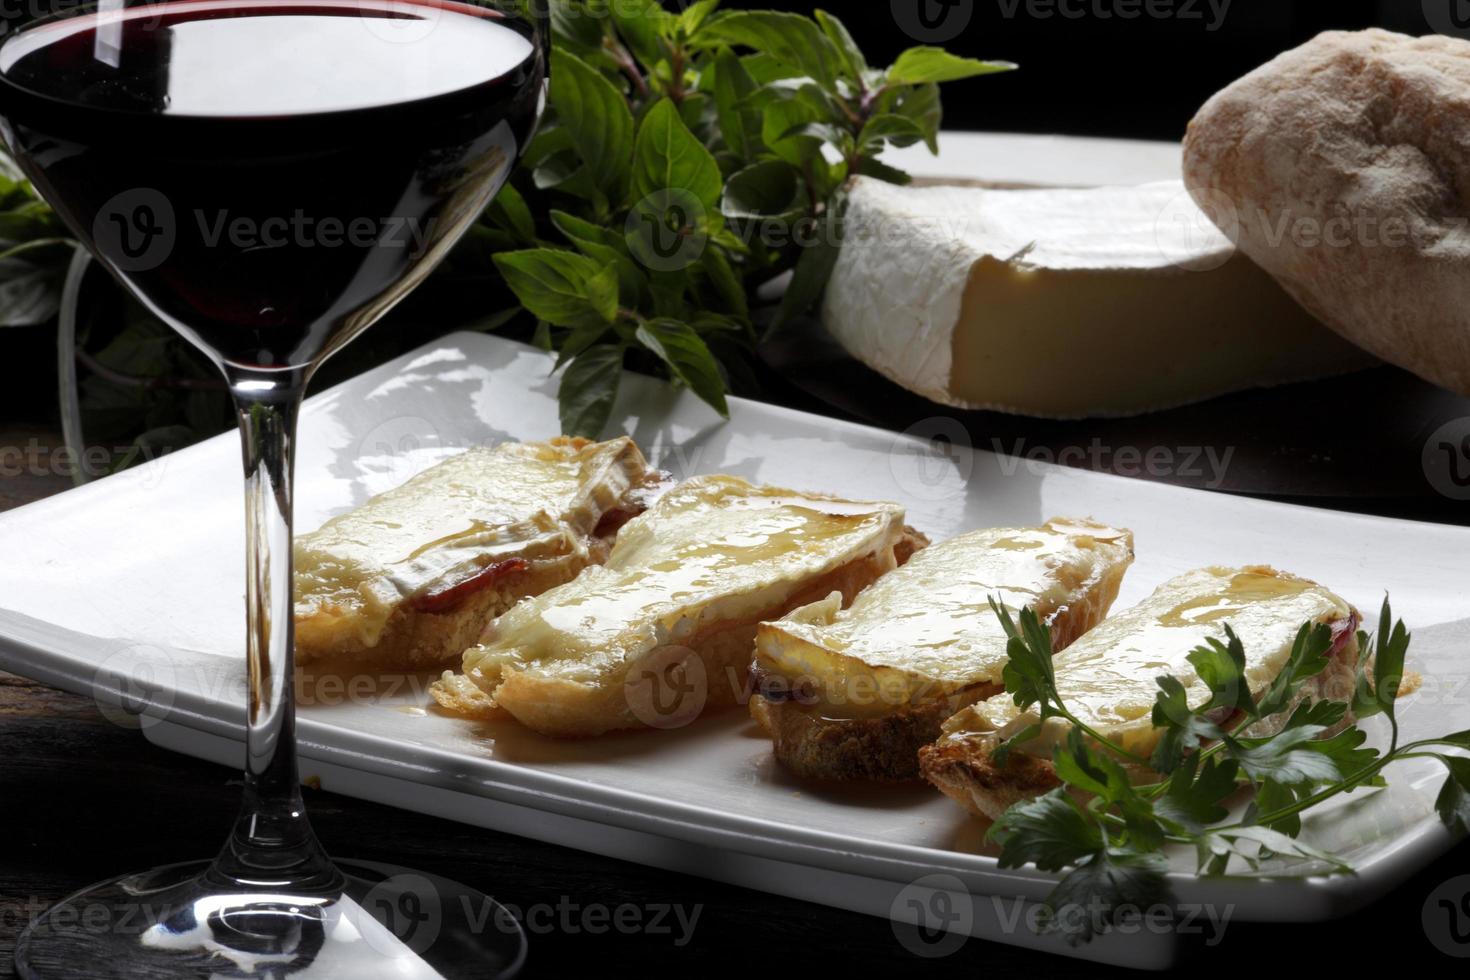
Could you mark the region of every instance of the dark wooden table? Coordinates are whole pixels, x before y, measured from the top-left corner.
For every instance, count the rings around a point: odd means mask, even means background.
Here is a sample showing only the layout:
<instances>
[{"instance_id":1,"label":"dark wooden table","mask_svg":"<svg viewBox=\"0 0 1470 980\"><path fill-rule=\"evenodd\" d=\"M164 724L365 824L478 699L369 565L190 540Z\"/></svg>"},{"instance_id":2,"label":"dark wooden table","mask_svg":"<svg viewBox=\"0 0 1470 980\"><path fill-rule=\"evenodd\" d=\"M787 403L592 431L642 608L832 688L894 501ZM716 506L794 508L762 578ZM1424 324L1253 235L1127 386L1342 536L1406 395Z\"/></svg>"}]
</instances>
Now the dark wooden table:
<instances>
[{"instance_id":1,"label":"dark wooden table","mask_svg":"<svg viewBox=\"0 0 1470 980\"><path fill-rule=\"evenodd\" d=\"M690 976L692 971L818 976L1096 977L1116 972L972 939L944 958L920 958L906 948L886 921L613 860L308 789L308 803L319 835L337 856L411 867L463 881L521 909L540 909L526 975L562 978L592 966L605 976ZM222 840L238 802L238 782L233 771L164 751L102 717L92 701L0 673L0 977L11 976L13 940L29 918L68 893L95 880L171 862L210 856ZM1465 843L1369 909L1339 922L1317 926L1230 925L1222 947L1188 939L1185 963L1209 976L1265 963L1276 976L1326 976L1363 967L1365 952L1387 953L1404 969L1453 970L1457 962L1433 946L1421 918L1426 899L1444 881L1470 872L1470 843ZM602 921L584 914L628 904L648 920L659 906L681 906L695 925L684 942L679 931L590 931ZM33 475L0 480L0 508L13 507L68 487L64 477ZM0 431L0 445L24 445L30 437L54 441L52 432Z\"/></svg>"}]
</instances>

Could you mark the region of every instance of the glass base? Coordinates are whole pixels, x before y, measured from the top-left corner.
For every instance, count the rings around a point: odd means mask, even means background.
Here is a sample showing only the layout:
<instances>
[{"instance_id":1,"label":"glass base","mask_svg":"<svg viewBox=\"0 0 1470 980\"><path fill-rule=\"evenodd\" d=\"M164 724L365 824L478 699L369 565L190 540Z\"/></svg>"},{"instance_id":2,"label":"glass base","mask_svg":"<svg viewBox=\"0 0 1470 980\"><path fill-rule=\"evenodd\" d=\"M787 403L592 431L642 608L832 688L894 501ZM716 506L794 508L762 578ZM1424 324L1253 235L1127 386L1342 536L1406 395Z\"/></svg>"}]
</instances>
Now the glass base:
<instances>
[{"instance_id":1,"label":"glass base","mask_svg":"<svg viewBox=\"0 0 1470 980\"><path fill-rule=\"evenodd\" d=\"M232 882L215 872L208 861L169 866L100 883L72 895L44 913L19 937L14 958L22 979L169 980L223 978L341 980L511 977L521 968L526 952L525 932L506 909L482 893L441 877L373 863L338 862L341 879L321 892Z\"/></svg>"}]
</instances>

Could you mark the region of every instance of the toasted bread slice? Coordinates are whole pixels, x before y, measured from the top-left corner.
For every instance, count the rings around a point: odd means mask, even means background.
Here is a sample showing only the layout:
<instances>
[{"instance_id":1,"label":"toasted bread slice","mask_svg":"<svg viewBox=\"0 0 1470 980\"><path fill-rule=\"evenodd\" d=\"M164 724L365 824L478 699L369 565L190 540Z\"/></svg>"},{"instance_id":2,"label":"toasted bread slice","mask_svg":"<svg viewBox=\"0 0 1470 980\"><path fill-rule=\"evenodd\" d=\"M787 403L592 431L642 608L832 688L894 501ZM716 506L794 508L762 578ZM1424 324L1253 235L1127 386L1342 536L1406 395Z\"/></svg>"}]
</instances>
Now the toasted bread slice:
<instances>
[{"instance_id":1,"label":"toasted bread slice","mask_svg":"<svg viewBox=\"0 0 1470 980\"><path fill-rule=\"evenodd\" d=\"M896 553L916 547L905 533L902 507L886 503L860 503L755 486L735 477L715 476L693 479L667 492L652 508L623 527L605 566L585 569L576 580L519 605L490 626L482 644L465 652L463 677L447 674L432 690L442 707L473 714L497 706L541 734L585 737L616 729L677 726L704 711L733 703L747 692L751 648L757 623L836 591L847 601L897 564ZM666 706L666 687L674 690L680 705Z\"/></svg>"},{"instance_id":2,"label":"toasted bread slice","mask_svg":"<svg viewBox=\"0 0 1470 980\"><path fill-rule=\"evenodd\" d=\"M300 538L294 543L296 652L298 663L327 659L386 669L424 669L452 663L493 618L521 599L569 581L586 566L604 559L609 548L606 526L643 507L637 495L656 476L631 440L624 438L602 443L567 439L475 449L449 459Z\"/></svg>"},{"instance_id":3,"label":"toasted bread slice","mask_svg":"<svg viewBox=\"0 0 1470 980\"><path fill-rule=\"evenodd\" d=\"M829 600L798 610L779 622L763 623L758 630L755 663L756 690L750 712L773 739L776 758L791 771L813 778L895 780L918 778L918 749L938 736L942 721L965 705L998 692L1006 657L1006 635L989 604L992 597L1009 607L1030 606L1049 625L1058 650L1106 616L1133 556L1131 532L1090 522L1057 519L1037 528L983 529L931 547L860 595L848 610Z\"/></svg>"},{"instance_id":4,"label":"toasted bread slice","mask_svg":"<svg viewBox=\"0 0 1470 980\"><path fill-rule=\"evenodd\" d=\"M1159 675L1170 674L1184 684L1190 704L1204 703L1209 689L1187 657L1210 638L1225 639L1228 624L1240 639L1247 657L1246 679L1253 697L1258 697L1274 681L1289 658L1298 629L1306 622L1329 624L1334 634L1329 667L1302 690L1301 697L1351 702L1358 660L1357 627L1362 617L1349 603L1317 584L1261 565L1237 569L1209 568L1186 573L1162 585L1150 598L1102 623L1053 659L1057 688L1067 706L1084 724L1131 752L1148 757L1160 735L1151 722ZM1059 785L1051 760L1053 747L1065 738L1070 722L1049 718L1039 738L1016 747L1002 768L992 758L996 745L1038 720L1034 710L1022 711L1009 695L1001 694L962 710L945 723L942 737L919 752L924 777L969 810L994 820L1015 802L1039 795ZM1289 712L1254 725L1246 734L1267 735L1279 730Z\"/></svg>"}]
</instances>

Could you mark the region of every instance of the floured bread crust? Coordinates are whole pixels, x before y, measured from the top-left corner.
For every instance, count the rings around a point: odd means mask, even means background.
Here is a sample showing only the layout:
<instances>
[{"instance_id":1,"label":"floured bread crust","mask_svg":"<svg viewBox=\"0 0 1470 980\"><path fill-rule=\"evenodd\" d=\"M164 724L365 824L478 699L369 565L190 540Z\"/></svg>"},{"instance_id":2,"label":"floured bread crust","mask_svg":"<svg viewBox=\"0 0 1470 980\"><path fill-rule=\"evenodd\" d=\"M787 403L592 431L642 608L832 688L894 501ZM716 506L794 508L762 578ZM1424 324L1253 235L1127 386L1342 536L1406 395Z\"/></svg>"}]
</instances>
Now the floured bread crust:
<instances>
[{"instance_id":1,"label":"floured bread crust","mask_svg":"<svg viewBox=\"0 0 1470 980\"><path fill-rule=\"evenodd\" d=\"M1248 255L1319 319L1360 347L1445 387L1470 395L1470 156L1470 41L1442 36L1416 38L1380 30L1326 33L1249 74L1212 98L1190 125L1185 144L1185 181L1196 201Z\"/></svg>"}]
</instances>

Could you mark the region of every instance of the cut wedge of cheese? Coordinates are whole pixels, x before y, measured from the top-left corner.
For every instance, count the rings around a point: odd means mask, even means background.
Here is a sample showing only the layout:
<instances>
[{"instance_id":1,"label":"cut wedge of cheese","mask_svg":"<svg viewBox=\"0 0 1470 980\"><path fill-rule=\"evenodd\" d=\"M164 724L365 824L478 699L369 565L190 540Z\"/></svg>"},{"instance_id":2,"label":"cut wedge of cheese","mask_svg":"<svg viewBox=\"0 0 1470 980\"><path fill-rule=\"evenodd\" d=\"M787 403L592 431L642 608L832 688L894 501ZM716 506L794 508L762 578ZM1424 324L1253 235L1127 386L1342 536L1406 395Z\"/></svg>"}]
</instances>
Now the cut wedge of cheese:
<instances>
[{"instance_id":1,"label":"cut wedge of cheese","mask_svg":"<svg viewBox=\"0 0 1470 980\"><path fill-rule=\"evenodd\" d=\"M884 503L861 503L753 485L732 476L709 476L682 483L622 529L605 565L586 568L575 580L516 606L490 626L482 644L465 652L462 678L447 674L434 690L442 706L469 712L493 702L535 730L554 735L589 735L620 728L655 726L626 688L645 664L665 677L693 677L699 708L731 704L744 690L756 624L836 590L848 599L896 564L895 551L905 539L902 506Z\"/></svg>"},{"instance_id":2,"label":"cut wedge of cheese","mask_svg":"<svg viewBox=\"0 0 1470 980\"><path fill-rule=\"evenodd\" d=\"M861 177L851 187L843 244L824 302L823 320L830 333L856 358L906 388L946 405L1058 418L1132 415L1202 400L1235 390L1343 373L1372 363L1372 359L1319 324L1216 229L1179 182L1074 190L995 190L955 187L900 187Z\"/></svg>"},{"instance_id":3,"label":"cut wedge of cheese","mask_svg":"<svg viewBox=\"0 0 1470 980\"><path fill-rule=\"evenodd\" d=\"M812 708L828 718L887 715L919 701L997 684L1007 660L1007 637L989 602L994 598L1014 613L1030 606L1044 622L1059 628L1053 640L1060 649L1104 617L1133 558L1131 532L1091 522L1056 519L1040 527L985 529L932 546L866 590L845 611L835 597L797 610L779 622L761 624L757 639L757 667L806 690Z\"/></svg>"},{"instance_id":4,"label":"cut wedge of cheese","mask_svg":"<svg viewBox=\"0 0 1470 980\"><path fill-rule=\"evenodd\" d=\"M297 656L300 661L332 657L362 657L383 663L438 665L462 652L488 621L521 597L567 581L601 555L594 533L605 513L625 506L625 498L653 475L636 445L624 438L602 443L566 439L474 449L451 458L296 540L294 548Z\"/></svg>"}]
</instances>

